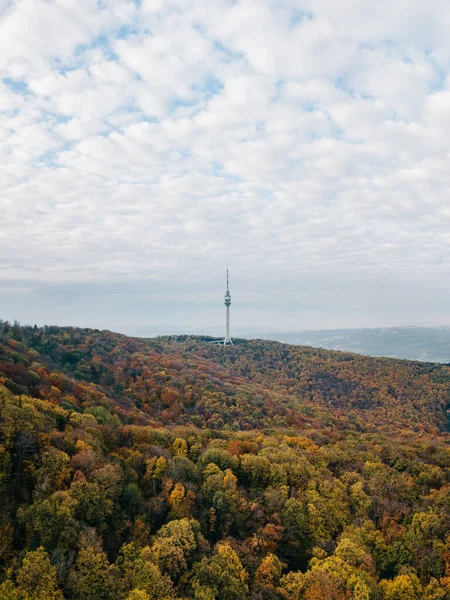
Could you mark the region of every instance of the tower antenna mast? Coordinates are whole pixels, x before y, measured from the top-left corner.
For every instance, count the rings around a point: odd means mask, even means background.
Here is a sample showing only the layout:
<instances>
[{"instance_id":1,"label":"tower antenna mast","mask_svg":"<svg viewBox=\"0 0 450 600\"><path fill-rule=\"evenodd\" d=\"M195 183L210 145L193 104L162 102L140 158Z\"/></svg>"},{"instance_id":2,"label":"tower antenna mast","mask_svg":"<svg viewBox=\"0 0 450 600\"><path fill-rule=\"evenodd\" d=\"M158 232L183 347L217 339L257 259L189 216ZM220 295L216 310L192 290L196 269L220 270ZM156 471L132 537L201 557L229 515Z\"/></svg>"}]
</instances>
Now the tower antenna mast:
<instances>
[{"instance_id":1,"label":"tower antenna mast","mask_svg":"<svg viewBox=\"0 0 450 600\"><path fill-rule=\"evenodd\" d=\"M216 340L211 343L218 344L229 345L233 345L233 342L231 338L230 331L230 313L231 297L229 289L229 276L228 267L227 265L226 278L226 289L224 297L224 302L226 309L226 319L225 336L223 340Z\"/></svg>"},{"instance_id":2,"label":"tower antenna mast","mask_svg":"<svg viewBox=\"0 0 450 600\"><path fill-rule=\"evenodd\" d=\"M230 333L230 313L231 297L229 289L229 278L228 267L227 269L227 273L226 290L224 298L224 302L226 309L226 324L225 337L223 341L224 345L233 344Z\"/></svg>"}]
</instances>

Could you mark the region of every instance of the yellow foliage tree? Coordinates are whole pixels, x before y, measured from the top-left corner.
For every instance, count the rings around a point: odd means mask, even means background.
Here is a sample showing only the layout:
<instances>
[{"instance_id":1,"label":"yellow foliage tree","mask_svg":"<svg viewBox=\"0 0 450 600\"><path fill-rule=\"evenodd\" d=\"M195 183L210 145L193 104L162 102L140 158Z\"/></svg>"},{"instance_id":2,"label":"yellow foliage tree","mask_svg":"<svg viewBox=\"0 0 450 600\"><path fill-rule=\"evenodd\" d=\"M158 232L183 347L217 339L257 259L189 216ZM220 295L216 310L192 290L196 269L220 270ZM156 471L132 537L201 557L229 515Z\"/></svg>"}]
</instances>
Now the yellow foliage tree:
<instances>
[{"instance_id":1,"label":"yellow foliage tree","mask_svg":"<svg viewBox=\"0 0 450 600\"><path fill-rule=\"evenodd\" d=\"M25 556L23 563L17 575L17 582L19 590L28 600L63 600L62 592L58 588L56 580L56 569L51 563L48 555L43 547L39 547L36 551L28 552Z\"/></svg>"},{"instance_id":2,"label":"yellow foliage tree","mask_svg":"<svg viewBox=\"0 0 450 600\"><path fill-rule=\"evenodd\" d=\"M379 585L383 595L383 600L422 600L423 596L423 590L419 580L415 574L402 574L391 580L382 580Z\"/></svg>"}]
</instances>

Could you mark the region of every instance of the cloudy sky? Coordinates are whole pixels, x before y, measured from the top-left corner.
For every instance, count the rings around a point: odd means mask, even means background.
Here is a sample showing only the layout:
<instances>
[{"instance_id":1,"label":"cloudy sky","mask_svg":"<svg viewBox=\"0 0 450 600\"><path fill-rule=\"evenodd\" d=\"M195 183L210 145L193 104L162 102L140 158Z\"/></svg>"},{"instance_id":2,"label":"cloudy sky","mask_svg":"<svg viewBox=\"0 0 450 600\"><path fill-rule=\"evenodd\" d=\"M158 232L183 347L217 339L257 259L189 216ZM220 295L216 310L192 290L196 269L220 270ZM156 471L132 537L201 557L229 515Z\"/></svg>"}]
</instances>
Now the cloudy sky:
<instances>
[{"instance_id":1,"label":"cloudy sky","mask_svg":"<svg viewBox=\"0 0 450 600\"><path fill-rule=\"evenodd\" d=\"M125 330L139 326L198 328L221 324L223 316L224 271L228 262L231 271L233 324L261 328L316 328L410 324L450 324L450 13L447 0L173 0L0 0L0 317L28 323L74 324Z\"/></svg>"}]
</instances>

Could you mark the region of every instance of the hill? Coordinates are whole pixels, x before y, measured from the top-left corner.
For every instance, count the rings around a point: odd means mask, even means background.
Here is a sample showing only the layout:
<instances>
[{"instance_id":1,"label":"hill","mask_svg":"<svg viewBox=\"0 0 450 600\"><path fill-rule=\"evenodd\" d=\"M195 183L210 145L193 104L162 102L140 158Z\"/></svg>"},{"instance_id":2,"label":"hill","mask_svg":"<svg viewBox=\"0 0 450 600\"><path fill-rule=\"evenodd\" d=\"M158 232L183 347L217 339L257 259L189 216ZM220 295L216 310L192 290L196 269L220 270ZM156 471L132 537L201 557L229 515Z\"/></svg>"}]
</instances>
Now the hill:
<instances>
[{"instance_id":1,"label":"hill","mask_svg":"<svg viewBox=\"0 0 450 600\"><path fill-rule=\"evenodd\" d=\"M370 599L377 600L449 598L450 590L450 458L448 423L450 368L445 365L373 358L259 340L238 340L232 348L212 345L209 338L135 339L105 331L58 327L33 328L0 323L0 598L7 600L69 599L78 600L137 600L160 599L233 600Z\"/></svg>"},{"instance_id":2,"label":"hill","mask_svg":"<svg viewBox=\"0 0 450 600\"><path fill-rule=\"evenodd\" d=\"M5 383L12 390L45 397L49 394L59 395L65 407L71 408L102 402L111 406L115 414L125 421L163 426L173 424L244 430L268 427L312 427L327 426L368 431L410 429L415 430L444 431L448 430L448 411L450 404L450 366L371 358L346 353L286 345L262 340L236 340L235 345L226 349L210 343L211 339L178 337L150 339L136 339L105 331L49 327L37 329L14 328L9 338L15 343L15 359L4 365ZM42 375L42 379L30 380L29 371Z\"/></svg>"}]
</instances>

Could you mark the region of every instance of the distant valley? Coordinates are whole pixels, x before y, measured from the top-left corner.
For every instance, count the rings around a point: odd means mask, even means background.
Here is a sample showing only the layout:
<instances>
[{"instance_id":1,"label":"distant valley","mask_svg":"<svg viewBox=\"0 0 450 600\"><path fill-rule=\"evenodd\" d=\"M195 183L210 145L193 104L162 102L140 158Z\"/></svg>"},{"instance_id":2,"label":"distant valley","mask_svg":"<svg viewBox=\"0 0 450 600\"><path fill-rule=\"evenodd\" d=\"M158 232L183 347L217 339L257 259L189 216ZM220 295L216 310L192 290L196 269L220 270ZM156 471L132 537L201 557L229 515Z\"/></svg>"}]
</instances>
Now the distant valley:
<instances>
[{"instance_id":1,"label":"distant valley","mask_svg":"<svg viewBox=\"0 0 450 600\"><path fill-rule=\"evenodd\" d=\"M383 356L388 357L433 362L450 363L450 327L393 327L391 328L315 330L292 331L261 333L256 336L265 339L269 339L286 343L318 347L326 349L352 352L377 357Z\"/></svg>"}]
</instances>

